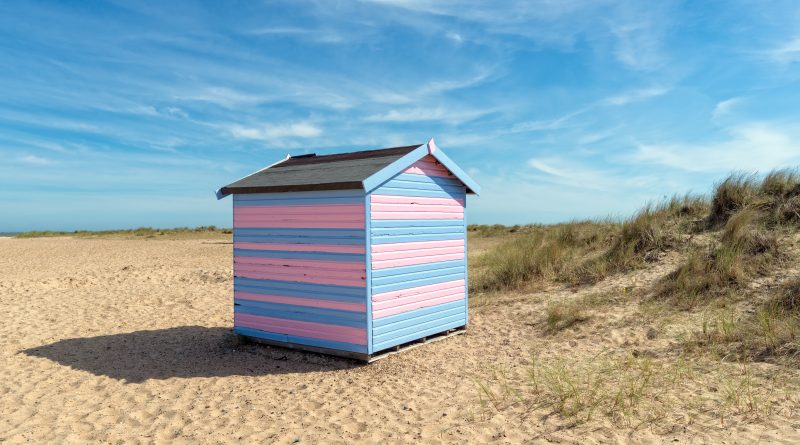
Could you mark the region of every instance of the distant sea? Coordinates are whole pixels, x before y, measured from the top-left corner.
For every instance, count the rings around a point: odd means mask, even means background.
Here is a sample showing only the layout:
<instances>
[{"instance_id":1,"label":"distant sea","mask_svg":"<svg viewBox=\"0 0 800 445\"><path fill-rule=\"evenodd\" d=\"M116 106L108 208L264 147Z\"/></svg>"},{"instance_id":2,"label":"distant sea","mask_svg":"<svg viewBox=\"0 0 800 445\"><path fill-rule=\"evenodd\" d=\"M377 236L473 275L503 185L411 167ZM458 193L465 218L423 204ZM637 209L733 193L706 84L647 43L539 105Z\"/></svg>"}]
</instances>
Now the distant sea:
<instances>
[{"instance_id":1,"label":"distant sea","mask_svg":"<svg viewBox=\"0 0 800 445\"><path fill-rule=\"evenodd\" d=\"M0 232L0 237L7 237L14 236L22 232Z\"/></svg>"}]
</instances>

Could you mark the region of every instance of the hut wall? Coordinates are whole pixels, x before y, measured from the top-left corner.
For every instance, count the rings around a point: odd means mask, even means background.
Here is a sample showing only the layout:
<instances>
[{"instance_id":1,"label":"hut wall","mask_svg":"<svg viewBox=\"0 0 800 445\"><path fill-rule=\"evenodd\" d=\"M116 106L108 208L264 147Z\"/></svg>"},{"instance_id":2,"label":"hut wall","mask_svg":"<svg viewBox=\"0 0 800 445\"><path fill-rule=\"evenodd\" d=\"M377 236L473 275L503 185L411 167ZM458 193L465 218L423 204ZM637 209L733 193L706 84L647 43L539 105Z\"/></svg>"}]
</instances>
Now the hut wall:
<instances>
[{"instance_id":1,"label":"hut wall","mask_svg":"<svg viewBox=\"0 0 800 445\"><path fill-rule=\"evenodd\" d=\"M369 196L370 216L369 226L370 272L370 293L372 313L372 350L373 352L467 324L465 186L431 156L427 156L373 191Z\"/></svg>"},{"instance_id":2,"label":"hut wall","mask_svg":"<svg viewBox=\"0 0 800 445\"><path fill-rule=\"evenodd\" d=\"M360 190L246 194L238 194L233 196L234 216L234 331L240 334L270 340L363 353L367 352L367 317L365 205L365 193Z\"/></svg>"}]
</instances>

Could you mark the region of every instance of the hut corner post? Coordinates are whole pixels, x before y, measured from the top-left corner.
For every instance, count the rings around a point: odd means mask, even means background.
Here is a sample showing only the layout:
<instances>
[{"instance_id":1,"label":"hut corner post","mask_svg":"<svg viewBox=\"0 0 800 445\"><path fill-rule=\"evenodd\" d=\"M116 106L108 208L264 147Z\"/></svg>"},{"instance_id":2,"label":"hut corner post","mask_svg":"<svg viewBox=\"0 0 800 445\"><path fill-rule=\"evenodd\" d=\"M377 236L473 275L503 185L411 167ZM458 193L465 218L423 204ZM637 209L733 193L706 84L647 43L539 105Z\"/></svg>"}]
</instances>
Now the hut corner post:
<instances>
[{"instance_id":1,"label":"hut corner post","mask_svg":"<svg viewBox=\"0 0 800 445\"><path fill-rule=\"evenodd\" d=\"M364 199L365 219L364 223L365 231L365 273L366 295L366 311L367 345L367 354L370 355L374 353L373 344L373 320L372 297L372 280L371 241L371 193L365 193Z\"/></svg>"}]
</instances>

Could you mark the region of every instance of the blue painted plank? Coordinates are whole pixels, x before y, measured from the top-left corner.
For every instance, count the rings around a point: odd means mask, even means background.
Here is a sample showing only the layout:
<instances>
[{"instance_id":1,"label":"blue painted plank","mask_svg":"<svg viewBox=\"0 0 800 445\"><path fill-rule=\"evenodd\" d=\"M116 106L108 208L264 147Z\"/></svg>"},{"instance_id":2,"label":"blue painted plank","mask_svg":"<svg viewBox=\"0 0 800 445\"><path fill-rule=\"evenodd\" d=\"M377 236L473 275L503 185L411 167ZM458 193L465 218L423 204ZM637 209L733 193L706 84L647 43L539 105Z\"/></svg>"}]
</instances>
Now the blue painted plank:
<instances>
[{"instance_id":1,"label":"blue painted plank","mask_svg":"<svg viewBox=\"0 0 800 445\"><path fill-rule=\"evenodd\" d=\"M366 258L364 254L331 253L329 252L303 252L285 251L255 250L234 248L234 262L236 257L255 257L270 258L315 260L332 261L355 262L363 263Z\"/></svg>"},{"instance_id":2,"label":"blue painted plank","mask_svg":"<svg viewBox=\"0 0 800 445\"><path fill-rule=\"evenodd\" d=\"M384 185L388 188L399 189L416 190L439 191L444 191L457 196L466 194L465 187L462 185L457 186L449 185L443 185L432 182L420 182L398 179L391 179ZM374 192L377 194L382 194L383 186ZM414 176L425 177L420 175L413 175Z\"/></svg>"},{"instance_id":3,"label":"blue painted plank","mask_svg":"<svg viewBox=\"0 0 800 445\"><path fill-rule=\"evenodd\" d=\"M451 281L462 280L464 279L463 271L460 270L456 273L430 277L424 273L420 273L420 275L426 278L413 278L407 277L403 280L388 284L378 285L373 281L372 291L375 293L380 293L398 290Z\"/></svg>"},{"instance_id":4,"label":"blue painted plank","mask_svg":"<svg viewBox=\"0 0 800 445\"><path fill-rule=\"evenodd\" d=\"M453 192L441 190L420 190L391 187L382 187L373 193L382 195L403 196L426 197L442 198L465 199L466 193L462 190Z\"/></svg>"},{"instance_id":5,"label":"blue painted plank","mask_svg":"<svg viewBox=\"0 0 800 445\"><path fill-rule=\"evenodd\" d=\"M323 298L327 295L331 296L330 300L339 300L335 296L359 298L357 301L361 301L365 298L366 292L365 287L356 287L294 282L288 281L258 279L238 277L234 277L234 289L249 292L255 292L255 291L242 289L245 287L249 289L261 289L258 293L293 296L315 298ZM350 301L353 299L342 299L342 301Z\"/></svg>"},{"instance_id":6,"label":"blue painted plank","mask_svg":"<svg viewBox=\"0 0 800 445\"><path fill-rule=\"evenodd\" d=\"M427 271L422 271L411 273L407 273L400 275L393 275L377 278L373 274L373 285L375 289L381 289L381 292L386 292L387 286L393 286L400 285L394 289L407 289L412 282L417 284L425 280L433 280L429 284L439 283L439 282L460 280L464 278L463 270L462 266L452 268L431 270ZM439 279L441 277L447 277L447 280Z\"/></svg>"},{"instance_id":7,"label":"blue painted plank","mask_svg":"<svg viewBox=\"0 0 800 445\"><path fill-rule=\"evenodd\" d=\"M304 291L264 286L256 286L239 284L234 286L234 290L240 292L245 292L257 294L281 296L290 297L312 299L356 303L366 303L365 294L358 296Z\"/></svg>"},{"instance_id":8,"label":"blue painted plank","mask_svg":"<svg viewBox=\"0 0 800 445\"><path fill-rule=\"evenodd\" d=\"M382 333L392 329L403 328L419 322L428 321L437 317L452 315L461 309L461 301L453 301L437 305L421 308L402 313L374 319L373 324L375 332Z\"/></svg>"},{"instance_id":9,"label":"blue painted plank","mask_svg":"<svg viewBox=\"0 0 800 445\"><path fill-rule=\"evenodd\" d=\"M399 243L408 242L431 241L446 240L461 239L462 237L461 232L455 232L451 233L431 234L407 235L394 235L372 236L372 244L378 244Z\"/></svg>"},{"instance_id":10,"label":"blue painted plank","mask_svg":"<svg viewBox=\"0 0 800 445\"><path fill-rule=\"evenodd\" d=\"M464 264L464 260L444 261L406 266L381 269L377 269L373 271L373 282L384 278L401 276L406 275L410 275L422 272L432 274L449 273L450 269L456 269L463 268Z\"/></svg>"},{"instance_id":11,"label":"blue painted plank","mask_svg":"<svg viewBox=\"0 0 800 445\"><path fill-rule=\"evenodd\" d=\"M365 312L352 312L330 309L261 302L242 299L235 299L234 310L235 313L243 313L285 319L363 328L366 323L366 316Z\"/></svg>"},{"instance_id":12,"label":"blue painted plank","mask_svg":"<svg viewBox=\"0 0 800 445\"><path fill-rule=\"evenodd\" d=\"M465 325L465 320L461 320L439 325L425 330L418 331L412 334L401 337L393 338L387 341L379 343L376 342L372 344L375 352L379 352L388 348L415 340L428 336L443 332L449 329L457 328Z\"/></svg>"},{"instance_id":13,"label":"blue painted plank","mask_svg":"<svg viewBox=\"0 0 800 445\"><path fill-rule=\"evenodd\" d=\"M454 229L460 231L463 227L463 219L438 219L434 220L428 219L420 219L418 220L372 220L371 225L372 233L376 233L374 229L379 228L395 228L406 229L424 227L437 228L445 228Z\"/></svg>"},{"instance_id":14,"label":"blue painted plank","mask_svg":"<svg viewBox=\"0 0 800 445\"><path fill-rule=\"evenodd\" d=\"M465 189L464 185L460 180L453 178L415 174L402 173L395 176L385 183L384 185L388 186L393 181L400 181L414 184L415 183L434 184L444 188L450 187L452 188ZM416 184L410 187L412 188L416 188Z\"/></svg>"},{"instance_id":15,"label":"blue painted plank","mask_svg":"<svg viewBox=\"0 0 800 445\"><path fill-rule=\"evenodd\" d=\"M461 227L453 226L449 227L445 226L446 227L405 227L383 228L378 228L372 229L372 236L387 236L410 235L423 235L446 234L458 234L459 236L463 236Z\"/></svg>"},{"instance_id":16,"label":"blue painted plank","mask_svg":"<svg viewBox=\"0 0 800 445\"><path fill-rule=\"evenodd\" d=\"M381 333L374 332L374 343L384 343L390 340L416 334L441 325L455 322L459 322L464 326L465 320L463 309L459 308L456 313L448 316L441 315L433 317L426 321L422 321L405 327L392 330L387 330Z\"/></svg>"},{"instance_id":17,"label":"blue painted plank","mask_svg":"<svg viewBox=\"0 0 800 445\"><path fill-rule=\"evenodd\" d=\"M428 322L440 318L446 318L451 316L460 314L461 306L461 301L457 300L432 306L425 307L402 313L374 319L373 322L377 333L381 334L395 330L402 329L418 324Z\"/></svg>"},{"instance_id":18,"label":"blue painted plank","mask_svg":"<svg viewBox=\"0 0 800 445\"><path fill-rule=\"evenodd\" d=\"M366 345L361 345L343 342L316 339L276 333L272 333L243 327L234 327L234 333L242 335L257 338L261 338L279 342L300 344L352 352L367 353L367 349Z\"/></svg>"}]
</instances>

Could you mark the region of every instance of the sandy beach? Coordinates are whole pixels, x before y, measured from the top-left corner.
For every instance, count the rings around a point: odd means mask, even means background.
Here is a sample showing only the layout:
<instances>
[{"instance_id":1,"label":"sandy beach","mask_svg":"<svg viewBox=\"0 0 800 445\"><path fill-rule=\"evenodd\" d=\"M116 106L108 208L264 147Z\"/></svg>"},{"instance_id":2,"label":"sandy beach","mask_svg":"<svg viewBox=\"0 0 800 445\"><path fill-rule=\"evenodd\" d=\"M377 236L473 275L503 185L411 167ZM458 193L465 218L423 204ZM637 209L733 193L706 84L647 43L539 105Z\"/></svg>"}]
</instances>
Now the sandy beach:
<instances>
[{"instance_id":1,"label":"sandy beach","mask_svg":"<svg viewBox=\"0 0 800 445\"><path fill-rule=\"evenodd\" d=\"M44 238L0 240L0 312L4 317L0 339L0 442L17 443L576 443L796 443L800 441L797 393L785 386L799 377L795 371L764 364L752 364L746 374L759 383L755 395L766 410L746 410L722 403L726 393L714 383L742 373L737 364L689 364L682 384L645 394L645 405L660 417L638 422L601 416L581 422L556 414L552 407L517 402L531 386L525 383L533 352L545 360L581 361L598 355L646 351L654 357L654 366L670 366L666 350L683 321L671 325L649 324L649 330L625 321L639 316L634 305L618 307L576 328L554 336L544 333L538 316L549 298L566 298L654 279L669 266L618 277L577 293L564 288L532 295L511 295L501 304L482 305L473 309L467 333L365 365L352 361L258 345L239 344L231 332L231 245L224 239L192 240L128 240Z\"/></svg>"}]
</instances>

